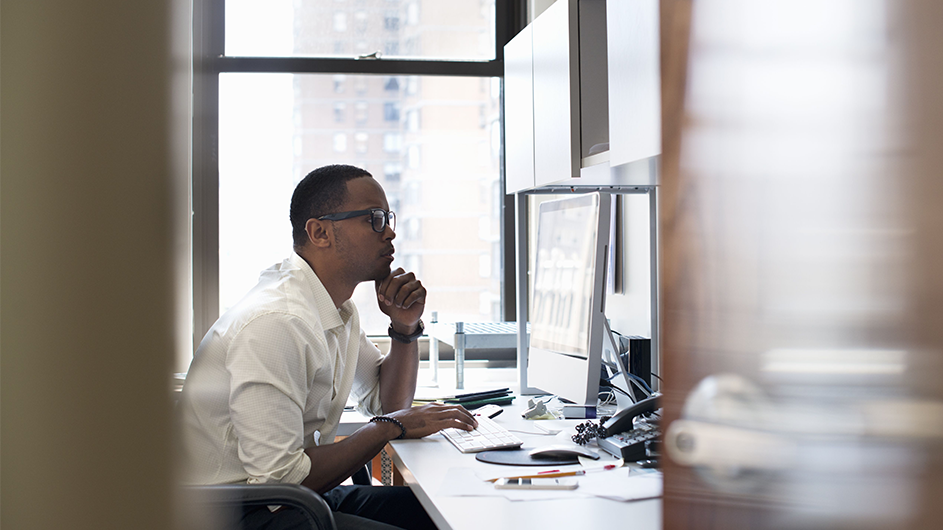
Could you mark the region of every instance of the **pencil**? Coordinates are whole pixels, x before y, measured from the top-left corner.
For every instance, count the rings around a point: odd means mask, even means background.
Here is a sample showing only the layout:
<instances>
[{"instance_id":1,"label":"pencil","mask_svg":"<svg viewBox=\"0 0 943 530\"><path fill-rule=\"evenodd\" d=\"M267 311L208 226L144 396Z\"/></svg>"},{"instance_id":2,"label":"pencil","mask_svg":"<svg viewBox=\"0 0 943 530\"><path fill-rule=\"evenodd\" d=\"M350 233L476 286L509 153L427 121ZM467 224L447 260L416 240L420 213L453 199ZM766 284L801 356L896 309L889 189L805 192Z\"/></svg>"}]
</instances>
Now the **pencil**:
<instances>
[{"instance_id":1,"label":"pencil","mask_svg":"<svg viewBox=\"0 0 943 530\"><path fill-rule=\"evenodd\" d=\"M526 475L506 477L500 477L488 480L488 482L495 482L501 478L516 479L552 478L570 476L579 476L584 475L590 472L598 471L602 471L614 469L619 466L612 464L598 468L586 469L565 472L555 471L557 470L530 475Z\"/></svg>"}]
</instances>

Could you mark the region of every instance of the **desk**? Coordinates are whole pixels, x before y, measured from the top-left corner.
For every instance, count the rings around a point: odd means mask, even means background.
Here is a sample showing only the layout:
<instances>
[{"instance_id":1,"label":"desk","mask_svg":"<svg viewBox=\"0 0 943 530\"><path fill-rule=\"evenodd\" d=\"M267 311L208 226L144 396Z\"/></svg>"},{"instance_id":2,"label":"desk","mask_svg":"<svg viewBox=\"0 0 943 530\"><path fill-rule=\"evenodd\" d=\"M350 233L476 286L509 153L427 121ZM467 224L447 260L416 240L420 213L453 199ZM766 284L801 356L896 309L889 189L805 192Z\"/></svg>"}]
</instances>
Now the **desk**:
<instances>
[{"instance_id":1,"label":"desk","mask_svg":"<svg viewBox=\"0 0 943 530\"><path fill-rule=\"evenodd\" d=\"M621 502L595 497L513 502L501 497L471 497L441 496L437 493L450 467L466 467L480 469L487 474L495 474L497 470L507 470L508 475L529 473L536 468L500 466L478 462L473 454L462 454L438 433L419 440L395 440L390 443L394 451L392 458L408 485L441 530L518 529L532 528L574 530L585 528L604 528L606 524L612 524L614 528L627 528L646 530L656 530L662 527L661 499ZM520 415L527 400L519 398L494 420L506 428L537 432L533 421L523 420ZM529 447L558 442L558 438L514 432ZM555 424L566 423L576 425L579 420L558 420Z\"/></svg>"}]
</instances>

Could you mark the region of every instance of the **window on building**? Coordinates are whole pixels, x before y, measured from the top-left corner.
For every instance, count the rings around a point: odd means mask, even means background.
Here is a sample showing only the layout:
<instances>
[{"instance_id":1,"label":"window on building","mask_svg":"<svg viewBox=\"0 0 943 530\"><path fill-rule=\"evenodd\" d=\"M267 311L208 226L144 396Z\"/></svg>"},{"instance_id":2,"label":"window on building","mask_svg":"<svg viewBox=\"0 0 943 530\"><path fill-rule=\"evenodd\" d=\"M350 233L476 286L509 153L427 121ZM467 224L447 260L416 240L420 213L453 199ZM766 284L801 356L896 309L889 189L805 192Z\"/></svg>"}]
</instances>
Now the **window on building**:
<instances>
[{"instance_id":1,"label":"window on building","mask_svg":"<svg viewBox=\"0 0 943 530\"><path fill-rule=\"evenodd\" d=\"M400 182L403 169L403 163L397 162L384 163L384 177L387 182Z\"/></svg>"},{"instance_id":2,"label":"window on building","mask_svg":"<svg viewBox=\"0 0 943 530\"><path fill-rule=\"evenodd\" d=\"M347 135L344 133L334 133L333 138L333 149L335 153L344 153L347 149Z\"/></svg>"},{"instance_id":3,"label":"window on building","mask_svg":"<svg viewBox=\"0 0 943 530\"><path fill-rule=\"evenodd\" d=\"M358 125L362 125L367 123L368 117L368 103L361 101L355 102L355 120Z\"/></svg>"},{"instance_id":4,"label":"window on building","mask_svg":"<svg viewBox=\"0 0 943 530\"><path fill-rule=\"evenodd\" d=\"M402 149L403 138L401 133L397 132L388 132L384 134L384 151L388 153L400 153Z\"/></svg>"},{"instance_id":5,"label":"window on building","mask_svg":"<svg viewBox=\"0 0 943 530\"><path fill-rule=\"evenodd\" d=\"M195 161L194 187L219 193L215 222L195 225L195 240L218 242L218 246L193 249L216 267L194 268L195 333L199 339L219 314L241 298L255 283L261 270L285 258L291 252L291 235L285 221L293 187L313 168L334 163L360 164L380 181L402 227L397 230L397 264L417 272L428 290L427 311L437 311L443 321L500 321L514 316L502 314L503 289L514 293L501 276L503 267L486 267L483 263L513 263L513 252L480 237L482 215L493 230L501 225L501 193L482 203L477 188L502 180L500 150L468 146L493 146L496 124L501 124L500 92L477 89L481 82L500 85L503 68L499 52L511 31L496 31L519 0L498 3L509 11L496 16L495 0L386 0L381 10L359 2L319 0L300 2L257 2L246 0L206 0L225 15L225 40L204 54L221 72L209 80L218 91L218 121L202 123L207 139L218 135L218 169L207 169L214 159ZM389 321L376 307L370 285L353 295L361 313L362 325L368 334L384 335ZM356 54L383 51L382 61L356 60ZM228 60L232 55L257 59L237 68ZM464 112L469 107L482 108L489 127L481 127L481 115ZM369 106L382 104L383 119L376 113L370 121ZM296 62L278 62L278 57L294 57ZM200 31L211 36L210 21ZM196 218L207 213L195 204ZM218 293L214 302L207 293ZM403 109L411 109L402 121Z\"/></svg>"},{"instance_id":6,"label":"window on building","mask_svg":"<svg viewBox=\"0 0 943 530\"><path fill-rule=\"evenodd\" d=\"M394 122L399 121L400 117L400 109L399 102L396 101L384 102L384 120L388 122Z\"/></svg>"},{"instance_id":7,"label":"window on building","mask_svg":"<svg viewBox=\"0 0 943 530\"><path fill-rule=\"evenodd\" d=\"M383 51L384 55L389 56L395 56L401 54L400 49L400 41L386 41L383 45Z\"/></svg>"},{"instance_id":8,"label":"window on building","mask_svg":"<svg viewBox=\"0 0 943 530\"><path fill-rule=\"evenodd\" d=\"M365 11L357 11L354 16L355 24L355 28L358 33L365 33L368 29L368 13Z\"/></svg>"},{"instance_id":9,"label":"window on building","mask_svg":"<svg viewBox=\"0 0 943 530\"><path fill-rule=\"evenodd\" d=\"M336 12L333 17L333 28L335 32L343 32L347 31L347 13L341 12Z\"/></svg>"},{"instance_id":10,"label":"window on building","mask_svg":"<svg viewBox=\"0 0 943 530\"><path fill-rule=\"evenodd\" d=\"M368 148L369 134L364 132L359 132L354 134L355 144L355 152L358 154L367 154Z\"/></svg>"}]
</instances>

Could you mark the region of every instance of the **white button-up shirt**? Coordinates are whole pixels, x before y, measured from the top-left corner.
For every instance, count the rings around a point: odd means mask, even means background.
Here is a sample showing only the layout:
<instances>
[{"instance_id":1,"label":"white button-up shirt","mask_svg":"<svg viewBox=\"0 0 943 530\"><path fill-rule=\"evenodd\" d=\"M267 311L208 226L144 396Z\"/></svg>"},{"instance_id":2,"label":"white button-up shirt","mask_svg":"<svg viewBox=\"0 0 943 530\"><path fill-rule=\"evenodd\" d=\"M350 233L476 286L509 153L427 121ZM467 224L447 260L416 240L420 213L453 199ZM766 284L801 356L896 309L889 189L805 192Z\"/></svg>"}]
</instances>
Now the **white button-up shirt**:
<instances>
[{"instance_id":1,"label":"white button-up shirt","mask_svg":"<svg viewBox=\"0 0 943 530\"><path fill-rule=\"evenodd\" d=\"M195 484L287 482L299 483L309 474L311 463L303 449L312 445L332 443L348 396L352 395L365 415L382 414L379 396L379 370L382 354L360 329L357 309L349 299L338 310L312 268L294 252L288 259L262 272L258 285L212 326L194 355L178 407L186 457L185 482Z\"/></svg>"}]
</instances>

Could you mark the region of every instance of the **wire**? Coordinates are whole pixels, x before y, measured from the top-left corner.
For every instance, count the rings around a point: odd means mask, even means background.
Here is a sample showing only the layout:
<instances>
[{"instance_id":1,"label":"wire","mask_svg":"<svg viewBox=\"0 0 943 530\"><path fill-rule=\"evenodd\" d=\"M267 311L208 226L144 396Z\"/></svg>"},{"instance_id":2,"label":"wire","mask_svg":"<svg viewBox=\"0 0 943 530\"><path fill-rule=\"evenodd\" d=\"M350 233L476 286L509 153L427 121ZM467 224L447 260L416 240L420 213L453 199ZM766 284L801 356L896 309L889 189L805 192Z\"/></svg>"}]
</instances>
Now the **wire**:
<instances>
[{"instance_id":1,"label":"wire","mask_svg":"<svg viewBox=\"0 0 943 530\"><path fill-rule=\"evenodd\" d=\"M601 402L601 405L610 405L616 402L616 398L615 393L610 390L608 391L603 391L599 393L600 398Z\"/></svg>"},{"instance_id":2,"label":"wire","mask_svg":"<svg viewBox=\"0 0 943 530\"><path fill-rule=\"evenodd\" d=\"M651 397L652 392L641 385L640 380L643 384L645 382L640 378L633 375L635 374L628 373L627 375L631 376L629 380L639 388L647 397Z\"/></svg>"},{"instance_id":3,"label":"wire","mask_svg":"<svg viewBox=\"0 0 943 530\"><path fill-rule=\"evenodd\" d=\"M628 372L629 377L630 377L639 382L644 386L647 391L649 396L650 396L653 391L649 385L645 382L645 380L637 375L630 372L629 374Z\"/></svg>"},{"instance_id":4,"label":"wire","mask_svg":"<svg viewBox=\"0 0 943 530\"><path fill-rule=\"evenodd\" d=\"M656 374L655 373L651 373L651 376L657 378L659 382L664 383L664 380Z\"/></svg>"},{"instance_id":5,"label":"wire","mask_svg":"<svg viewBox=\"0 0 943 530\"><path fill-rule=\"evenodd\" d=\"M614 386L610 387L616 391L617 391L626 396L630 398L634 399L634 396L631 395L624 390L623 391L620 387Z\"/></svg>"},{"instance_id":6,"label":"wire","mask_svg":"<svg viewBox=\"0 0 943 530\"><path fill-rule=\"evenodd\" d=\"M554 436L558 433L538 432L534 432L522 430L512 429L506 429L510 432L513 432L532 435L549 436Z\"/></svg>"}]
</instances>

